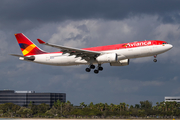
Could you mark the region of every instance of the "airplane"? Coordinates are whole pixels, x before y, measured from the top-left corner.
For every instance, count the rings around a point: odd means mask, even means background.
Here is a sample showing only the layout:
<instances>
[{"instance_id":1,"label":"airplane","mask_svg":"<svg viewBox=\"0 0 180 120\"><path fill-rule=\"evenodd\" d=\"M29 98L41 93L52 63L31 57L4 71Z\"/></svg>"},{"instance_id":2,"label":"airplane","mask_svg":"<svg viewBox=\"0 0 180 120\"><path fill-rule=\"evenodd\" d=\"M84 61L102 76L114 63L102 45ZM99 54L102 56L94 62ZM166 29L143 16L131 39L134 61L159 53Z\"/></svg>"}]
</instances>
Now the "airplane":
<instances>
[{"instance_id":1,"label":"airplane","mask_svg":"<svg viewBox=\"0 0 180 120\"><path fill-rule=\"evenodd\" d=\"M21 60L23 60L42 64L58 66L62 66L83 65L88 65L88 66L85 70L86 72L90 72L93 68L96 74L103 70L102 64L107 63L109 63L111 67L112 66L124 66L129 65L130 59L137 58L145 57L154 56L153 62L157 62L157 58L156 60L157 55L161 54L169 50L174 46L165 42L167 41L153 40L138 41L127 43L119 44L102 46L86 48L82 48L82 49L71 47L47 43L40 39L37 39L40 44L60 49L60 51L56 52L46 52L42 50L38 47L28 38L22 33L16 33L15 36L20 47L23 55L11 54L12 55L17 57ZM96 63L97 67L95 68Z\"/></svg>"}]
</instances>

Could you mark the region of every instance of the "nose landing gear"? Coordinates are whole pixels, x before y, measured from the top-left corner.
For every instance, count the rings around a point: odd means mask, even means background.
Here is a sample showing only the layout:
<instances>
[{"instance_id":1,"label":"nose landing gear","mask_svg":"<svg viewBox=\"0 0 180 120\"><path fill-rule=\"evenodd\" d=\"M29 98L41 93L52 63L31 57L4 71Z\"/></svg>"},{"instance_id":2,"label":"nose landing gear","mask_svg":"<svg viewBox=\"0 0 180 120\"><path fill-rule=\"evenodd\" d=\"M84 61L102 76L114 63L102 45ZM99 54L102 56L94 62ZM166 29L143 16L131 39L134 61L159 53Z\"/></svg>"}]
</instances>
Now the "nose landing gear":
<instances>
[{"instance_id":1,"label":"nose landing gear","mask_svg":"<svg viewBox=\"0 0 180 120\"><path fill-rule=\"evenodd\" d=\"M156 60L157 55L154 55L154 57L153 61L156 62L157 62L157 58Z\"/></svg>"}]
</instances>

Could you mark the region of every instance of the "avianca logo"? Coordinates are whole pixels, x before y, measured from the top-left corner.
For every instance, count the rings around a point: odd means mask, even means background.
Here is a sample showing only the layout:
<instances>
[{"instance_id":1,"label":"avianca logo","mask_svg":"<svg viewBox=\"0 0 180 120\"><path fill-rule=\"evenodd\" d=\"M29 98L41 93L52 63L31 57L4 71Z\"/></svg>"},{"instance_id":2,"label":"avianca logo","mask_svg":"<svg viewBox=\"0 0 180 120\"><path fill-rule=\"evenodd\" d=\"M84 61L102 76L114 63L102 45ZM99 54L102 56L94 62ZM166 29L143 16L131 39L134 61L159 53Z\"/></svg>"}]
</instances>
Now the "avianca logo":
<instances>
[{"instance_id":1,"label":"avianca logo","mask_svg":"<svg viewBox=\"0 0 180 120\"><path fill-rule=\"evenodd\" d=\"M32 51L36 46L33 44L29 45L25 44L19 44L22 50L23 55L25 55Z\"/></svg>"},{"instance_id":2,"label":"avianca logo","mask_svg":"<svg viewBox=\"0 0 180 120\"><path fill-rule=\"evenodd\" d=\"M124 44L123 47L134 47L143 46L147 46L152 44L151 41L146 41L144 42L137 42Z\"/></svg>"},{"instance_id":3,"label":"avianca logo","mask_svg":"<svg viewBox=\"0 0 180 120\"><path fill-rule=\"evenodd\" d=\"M128 44L124 44L123 47L128 47Z\"/></svg>"}]
</instances>

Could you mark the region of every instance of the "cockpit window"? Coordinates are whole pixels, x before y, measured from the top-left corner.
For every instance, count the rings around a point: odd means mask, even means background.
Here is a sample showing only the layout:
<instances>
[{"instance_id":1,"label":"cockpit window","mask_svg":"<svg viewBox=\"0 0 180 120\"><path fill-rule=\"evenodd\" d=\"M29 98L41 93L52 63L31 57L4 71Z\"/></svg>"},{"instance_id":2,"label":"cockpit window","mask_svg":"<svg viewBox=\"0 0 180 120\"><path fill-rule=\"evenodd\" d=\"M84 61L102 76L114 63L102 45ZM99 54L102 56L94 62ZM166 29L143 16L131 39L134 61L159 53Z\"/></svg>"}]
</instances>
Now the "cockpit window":
<instances>
[{"instance_id":1,"label":"cockpit window","mask_svg":"<svg viewBox=\"0 0 180 120\"><path fill-rule=\"evenodd\" d=\"M161 44L165 45L163 44L169 44L167 42L165 42Z\"/></svg>"}]
</instances>

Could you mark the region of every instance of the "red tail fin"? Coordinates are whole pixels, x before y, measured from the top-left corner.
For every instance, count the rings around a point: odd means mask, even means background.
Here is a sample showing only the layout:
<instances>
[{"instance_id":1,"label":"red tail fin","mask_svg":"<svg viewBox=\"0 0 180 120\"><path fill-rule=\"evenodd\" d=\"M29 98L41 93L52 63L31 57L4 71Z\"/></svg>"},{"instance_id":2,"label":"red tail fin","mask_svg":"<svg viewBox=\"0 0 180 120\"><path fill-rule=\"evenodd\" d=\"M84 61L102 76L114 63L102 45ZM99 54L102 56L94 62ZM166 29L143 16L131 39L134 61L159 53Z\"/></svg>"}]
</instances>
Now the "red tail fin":
<instances>
[{"instance_id":1,"label":"red tail fin","mask_svg":"<svg viewBox=\"0 0 180 120\"><path fill-rule=\"evenodd\" d=\"M15 36L23 54L25 56L34 55L47 53L45 52L39 48L29 39L22 33L18 33L16 34L15 35Z\"/></svg>"}]
</instances>

